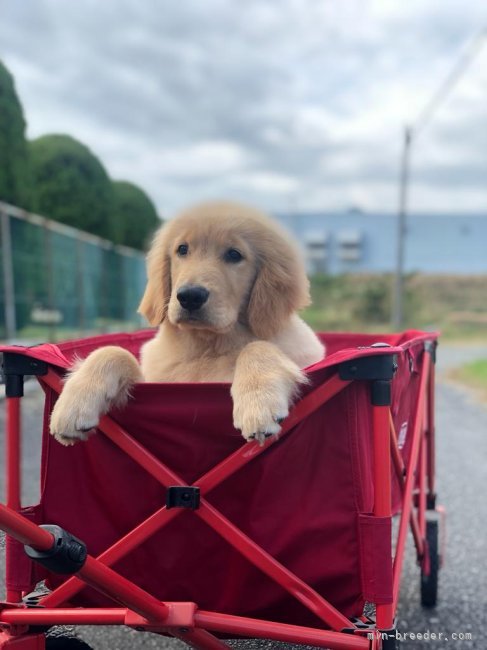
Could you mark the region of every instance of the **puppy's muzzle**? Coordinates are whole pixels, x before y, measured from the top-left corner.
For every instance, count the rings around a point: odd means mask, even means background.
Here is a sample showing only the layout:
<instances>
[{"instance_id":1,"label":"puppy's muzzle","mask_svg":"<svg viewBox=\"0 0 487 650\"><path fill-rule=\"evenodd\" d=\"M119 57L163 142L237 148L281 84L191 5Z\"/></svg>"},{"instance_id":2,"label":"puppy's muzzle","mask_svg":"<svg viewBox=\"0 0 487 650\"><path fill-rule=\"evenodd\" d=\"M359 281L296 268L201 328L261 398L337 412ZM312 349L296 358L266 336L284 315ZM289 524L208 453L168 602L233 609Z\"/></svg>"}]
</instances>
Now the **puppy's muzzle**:
<instances>
[{"instance_id":1,"label":"puppy's muzzle","mask_svg":"<svg viewBox=\"0 0 487 650\"><path fill-rule=\"evenodd\" d=\"M179 289L177 293L177 299L182 307L188 311L193 312L198 310L207 302L209 295L209 291L201 286L195 286L185 285Z\"/></svg>"}]
</instances>

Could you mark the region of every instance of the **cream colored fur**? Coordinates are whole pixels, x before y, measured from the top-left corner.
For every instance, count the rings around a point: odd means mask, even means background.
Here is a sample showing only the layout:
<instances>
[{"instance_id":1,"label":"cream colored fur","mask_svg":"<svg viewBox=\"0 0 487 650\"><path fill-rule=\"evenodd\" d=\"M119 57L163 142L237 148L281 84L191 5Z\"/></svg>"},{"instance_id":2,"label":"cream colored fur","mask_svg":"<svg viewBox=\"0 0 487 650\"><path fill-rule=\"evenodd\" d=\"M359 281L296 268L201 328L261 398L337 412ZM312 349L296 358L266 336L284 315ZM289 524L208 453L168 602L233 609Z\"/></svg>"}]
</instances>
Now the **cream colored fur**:
<instances>
[{"instance_id":1,"label":"cream colored fur","mask_svg":"<svg viewBox=\"0 0 487 650\"><path fill-rule=\"evenodd\" d=\"M309 287L301 258L292 242L276 223L252 208L232 203L222 202L199 205L184 212L164 226L156 235L148 257L148 282L139 310L158 330L154 338L142 347L140 365L128 351L112 346L98 349L78 365L69 376L52 413L49 429L59 442L69 445L84 439L111 407L124 405L134 384L141 381L158 382L230 382L234 408L234 425L247 441L255 438L262 443L268 435L278 434L292 402L306 378L301 369L321 359L325 349L310 328L297 316L296 311L309 304ZM176 292L185 285L205 287L209 293L207 302L196 312L189 314L179 303ZM234 264L224 256L231 249L239 251L243 258ZM187 254L180 253L182 243L187 246Z\"/></svg>"}]
</instances>

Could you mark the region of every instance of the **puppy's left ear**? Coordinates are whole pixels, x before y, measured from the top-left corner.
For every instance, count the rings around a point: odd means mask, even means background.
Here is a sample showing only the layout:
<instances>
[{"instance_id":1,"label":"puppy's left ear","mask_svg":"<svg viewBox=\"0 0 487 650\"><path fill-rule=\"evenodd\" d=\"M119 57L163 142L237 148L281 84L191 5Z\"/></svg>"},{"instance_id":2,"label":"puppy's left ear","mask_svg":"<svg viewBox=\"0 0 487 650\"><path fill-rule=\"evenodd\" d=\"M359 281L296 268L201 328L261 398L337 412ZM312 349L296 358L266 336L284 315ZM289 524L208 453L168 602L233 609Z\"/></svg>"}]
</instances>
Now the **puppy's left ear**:
<instances>
[{"instance_id":1,"label":"puppy's left ear","mask_svg":"<svg viewBox=\"0 0 487 650\"><path fill-rule=\"evenodd\" d=\"M304 264L298 251L291 242L279 234L277 236L273 233L271 237L264 237L259 244L258 271L250 297L248 308L248 323L253 333L260 339L270 339L282 328L286 320L295 312L310 304L309 283L305 270Z\"/></svg>"},{"instance_id":2,"label":"puppy's left ear","mask_svg":"<svg viewBox=\"0 0 487 650\"><path fill-rule=\"evenodd\" d=\"M137 311L144 316L152 326L160 325L165 318L167 313L167 308L171 293L171 270L167 238L167 226L163 226L156 234L152 245L147 257L147 271L148 279L144 295Z\"/></svg>"}]
</instances>

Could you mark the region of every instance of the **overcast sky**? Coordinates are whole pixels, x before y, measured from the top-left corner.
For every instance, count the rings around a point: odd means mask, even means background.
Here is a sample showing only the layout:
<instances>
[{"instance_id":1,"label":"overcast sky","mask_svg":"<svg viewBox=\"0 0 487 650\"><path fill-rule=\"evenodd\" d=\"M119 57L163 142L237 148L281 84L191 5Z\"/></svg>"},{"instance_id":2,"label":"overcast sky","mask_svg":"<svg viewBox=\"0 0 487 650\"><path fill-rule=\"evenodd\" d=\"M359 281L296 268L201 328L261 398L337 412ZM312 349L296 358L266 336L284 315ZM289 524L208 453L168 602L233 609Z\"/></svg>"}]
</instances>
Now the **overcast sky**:
<instances>
[{"instance_id":1,"label":"overcast sky","mask_svg":"<svg viewBox=\"0 0 487 650\"><path fill-rule=\"evenodd\" d=\"M67 133L91 147L113 178L132 180L148 192L162 215L169 216L186 204L208 197L240 198L272 211L337 210L355 206L367 210L396 211L402 125L415 118L480 28L487 23L486 0L245 0L0 0L0 57L14 75L32 138L47 133ZM415 211L487 211L487 43L415 144L411 206Z\"/></svg>"}]
</instances>

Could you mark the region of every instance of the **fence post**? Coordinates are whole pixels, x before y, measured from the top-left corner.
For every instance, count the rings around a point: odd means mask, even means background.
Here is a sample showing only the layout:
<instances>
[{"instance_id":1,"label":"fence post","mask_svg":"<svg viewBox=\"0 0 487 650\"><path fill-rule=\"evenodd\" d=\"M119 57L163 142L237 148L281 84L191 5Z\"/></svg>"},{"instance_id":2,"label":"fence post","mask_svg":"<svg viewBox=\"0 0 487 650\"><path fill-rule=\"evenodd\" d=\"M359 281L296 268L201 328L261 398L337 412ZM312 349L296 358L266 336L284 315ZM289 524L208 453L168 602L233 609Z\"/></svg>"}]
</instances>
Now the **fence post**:
<instances>
[{"instance_id":1,"label":"fence post","mask_svg":"<svg viewBox=\"0 0 487 650\"><path fill-rule=\"evenodd\" d=\"M77 308L78 318L78 327L84 336L86 328L85 305L85 296L84 277L83 272L84 266L83 262L84 258L84 243L79 234L76 239L76 280L78 300Z\"/></svg>"},{"instance_id":2,"label":"fence post","mask_svg":"<svg viewBox=\"0 0 487 650\"><path fill-rule=\"evenodd\" d=\"M2 206L0 206L1 224L2 252L2 265L4 296L4 306L5 334L7 339L11 339L15 338L16 332L16 314L15 295L13 265L12 248L10 222L10 216Z\"/></svg>"},{"instance_id":3,"label":"fence post","mask_svg":"<svg viewBox=\"0 0 487 650\"><path fill-rule=\"evenodd\" d=\"M49 311L54 311L57 305L55 295L54 280L53 257L54 253L52 239L52 229L48 221L44 227L44 255L47 267L47 305ZM56 342L56 324L53 320L49 320L47 323L49 342Z\"/></svg>"}]
</instances>

